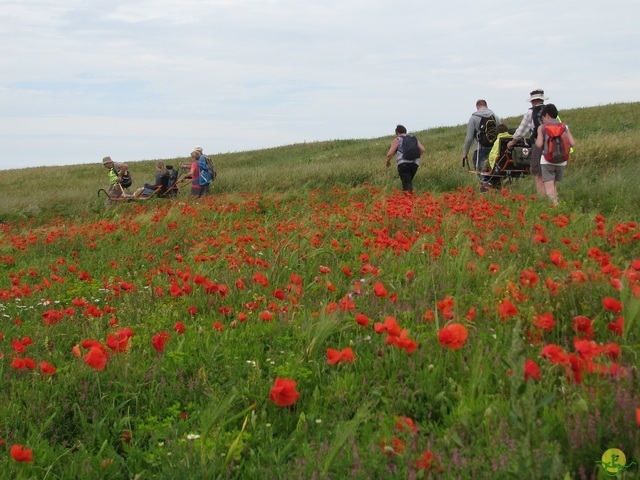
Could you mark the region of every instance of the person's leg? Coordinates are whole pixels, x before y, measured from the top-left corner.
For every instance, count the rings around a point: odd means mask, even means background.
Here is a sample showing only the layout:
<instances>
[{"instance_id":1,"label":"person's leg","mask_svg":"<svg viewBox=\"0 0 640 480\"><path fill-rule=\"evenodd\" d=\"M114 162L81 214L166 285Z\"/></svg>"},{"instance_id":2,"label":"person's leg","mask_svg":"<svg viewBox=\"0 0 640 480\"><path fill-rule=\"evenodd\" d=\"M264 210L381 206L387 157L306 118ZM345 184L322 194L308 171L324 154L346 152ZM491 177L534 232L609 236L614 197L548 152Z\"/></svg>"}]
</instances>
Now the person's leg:
<instances>
[{"instance_id":1,"label":"person's leg","mask_svg":"<svg viewBox=\"0 0 640 480\"><path fill-rule=\"evenodd\" d=\"M551 180L553 181L547 181L542 184L544 184L545 192L547 196L553 205L556 206L558 205L558 201L556 185L556 180Z\"/></svg>"},{"instance_id":2,"label":"person's leg","mask_svg":"<svg viewBox=\"0 0 640 480\"><path fill-rule=\"evenodd\" d=\"M557 167L555 165L547 164L541 164L541 175L540 177L543 183L544 192L554 206L557 205L556 177L556 171Z\"/></svg>"},{"instance_id":3,"label":"person's leg","mask_svg":"<svg viewBox=\"0 0 640 480\"><path fill-rule=\"evenodd\" d=\"M417 171L418 165L414 163L402 163L398 165L398 173L400 177L402 184L402 191L413 192L412 182L415 175Z\"/></svg>"},{"instance_id":4,"label":"person's leg","mask_svg":"<svg viewBox=\"0 0 640 480\"><path fill-rule=\"evenodd\" d=\"M474 152L474 172L482 172L487 161L492 147L480 147L476 147L476 149ZM484 176L480 173L477 174L478 178L481 183L485 180Z\"/></svg>"},{"instance_id":5,"label":"person's leg","mask_svg":"<svg viewBox=\"0 0 640 480\"><path fill-rule=\"evenodd\" d=\"M539 196L544 196L546 191L545 188L544 181L542 177L541 166L540 162L542 154L542 149L534 145L532 148L532 152L530 162L530 174L534 176L535 183L537 192Z\"/></svg>"}]
</instances>

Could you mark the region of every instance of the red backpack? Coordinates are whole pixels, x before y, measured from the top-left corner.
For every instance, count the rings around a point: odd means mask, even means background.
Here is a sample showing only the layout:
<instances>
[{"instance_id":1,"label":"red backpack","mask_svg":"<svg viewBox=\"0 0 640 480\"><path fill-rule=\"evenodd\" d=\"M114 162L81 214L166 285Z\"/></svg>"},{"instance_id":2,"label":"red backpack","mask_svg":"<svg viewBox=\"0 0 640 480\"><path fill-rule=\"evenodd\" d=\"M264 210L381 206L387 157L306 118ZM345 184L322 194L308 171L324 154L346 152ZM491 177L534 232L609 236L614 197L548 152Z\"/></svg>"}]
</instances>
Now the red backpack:
<instances>
[{"instance_id":1,"label":"red backpack","mask_svg":"<svg viewBox=\"0 0 640 480\"><path fill-rule=\"evenodd\" d=\"M545 134L544 157L548 162L556 164L566 162L569 158L570 150L570 146L565 134L566 128L564 124L560 123L554 125L545 124L544 129Z\"/></svg>"}]
</instances>

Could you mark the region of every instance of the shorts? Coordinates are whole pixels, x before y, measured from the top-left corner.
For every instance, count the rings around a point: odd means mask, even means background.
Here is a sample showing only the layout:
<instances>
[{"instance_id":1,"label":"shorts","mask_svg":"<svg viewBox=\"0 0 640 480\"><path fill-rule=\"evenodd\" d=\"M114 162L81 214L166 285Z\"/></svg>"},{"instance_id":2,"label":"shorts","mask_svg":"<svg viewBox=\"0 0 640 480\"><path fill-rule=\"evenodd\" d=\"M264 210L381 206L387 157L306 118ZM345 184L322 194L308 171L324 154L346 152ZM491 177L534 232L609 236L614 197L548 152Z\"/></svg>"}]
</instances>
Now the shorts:
<instances>
[{"instance_id":1,"label":"shorts","mask_svg":"<svg viewBox=\"0 0 640 480\"><path fill-rule=\"evenodd\" d=\"M198 187L192 186L191 191L191 196L197 198L203 197L207 195L209 190L209 187Z\"/></svg>"},{"instance_id":2,"label":"shorts","mask_svg":"<svg viewBox=\"0 0 640 480\"><path fill-rule=\"evenodd\" d=\"M541 164L540 162L542 154L542 149L534 145L532 148L532 151L530 159L530 174L536 176L541 176Z\"/></svg>"},{"instance_id":3,"label":"shorts","mask_svg":"<svg viewBox=\"0 0 640 480\"><path fill-rule=\"evenodd\" d=\"M566 166L565 165L541 164L541 170L542 178L543 182L558 181L562 181L563 176L563 172Z\"/></svg>"}]
</instances>

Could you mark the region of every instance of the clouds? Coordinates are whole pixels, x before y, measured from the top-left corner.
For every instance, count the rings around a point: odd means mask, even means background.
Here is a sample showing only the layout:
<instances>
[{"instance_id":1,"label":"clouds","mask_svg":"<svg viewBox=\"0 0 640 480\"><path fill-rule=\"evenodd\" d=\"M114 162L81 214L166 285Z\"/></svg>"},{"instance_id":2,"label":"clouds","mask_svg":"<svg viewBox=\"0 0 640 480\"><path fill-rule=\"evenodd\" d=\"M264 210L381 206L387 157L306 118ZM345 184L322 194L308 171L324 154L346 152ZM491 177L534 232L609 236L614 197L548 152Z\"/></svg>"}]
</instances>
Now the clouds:
<instances>
[{"instance_id":1,"label":"clouds","mask_svg":"<svg viewBox=\"0 0 640 480\"><path fill-rule=\"evenodd\" d=\"M411 130L466 123L477 98L484 97L500 116L519 115L525 110L528 90L542 86L562 109L636 99L640 81L639 68L630 58L639 58L633 20L640 11L640 6L619 3L604 6L594 1L538 2L535 7L497 1L471 2L457 0L441 3L409 1L396 5L381 1L212 0L148 1L24 0L0 4L0 168L9 168L26 161L20 156L25 142L33 147L32 164L64 164L94 161L109 153L125 161L188 155L191 144L203 144L211 153L337 138L359 138L386 135L396 123L405 123Z\"/></svg>"}]
</instances>

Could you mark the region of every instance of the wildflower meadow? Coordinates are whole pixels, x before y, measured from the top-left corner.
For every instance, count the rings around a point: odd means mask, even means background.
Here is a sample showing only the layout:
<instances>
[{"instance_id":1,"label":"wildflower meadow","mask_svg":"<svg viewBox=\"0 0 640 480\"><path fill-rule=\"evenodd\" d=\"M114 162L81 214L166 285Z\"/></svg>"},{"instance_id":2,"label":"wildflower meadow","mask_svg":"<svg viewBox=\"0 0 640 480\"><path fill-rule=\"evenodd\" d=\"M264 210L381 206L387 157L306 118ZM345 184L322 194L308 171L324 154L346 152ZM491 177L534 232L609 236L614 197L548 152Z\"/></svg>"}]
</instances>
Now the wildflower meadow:
<instances>
[{"instance_id":1,"label":"wildflower meadow","mask_svg":"<svg viewBox=\"0 0 640 480\"><path fill-rule=\"evenodd\" d=\"M531 178L511 187L483 194L470 182L433 191L423 188L408 196L390 186L367 182L281 191L214 191L214 195L196 201L186 196L123 204L0 224L0 479L118 479L185 478L290 479L469 478L568 479L637 478L640 460L640 333L640 232L636 207L592 209L563 189L557 209L531 194ZM624 453L624 470L606 470L603 453L614 448ZM416 178L429 178L425 168Z\"/></svg>"}]
</instances>

